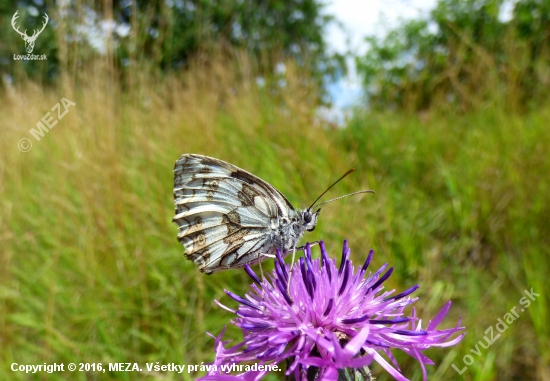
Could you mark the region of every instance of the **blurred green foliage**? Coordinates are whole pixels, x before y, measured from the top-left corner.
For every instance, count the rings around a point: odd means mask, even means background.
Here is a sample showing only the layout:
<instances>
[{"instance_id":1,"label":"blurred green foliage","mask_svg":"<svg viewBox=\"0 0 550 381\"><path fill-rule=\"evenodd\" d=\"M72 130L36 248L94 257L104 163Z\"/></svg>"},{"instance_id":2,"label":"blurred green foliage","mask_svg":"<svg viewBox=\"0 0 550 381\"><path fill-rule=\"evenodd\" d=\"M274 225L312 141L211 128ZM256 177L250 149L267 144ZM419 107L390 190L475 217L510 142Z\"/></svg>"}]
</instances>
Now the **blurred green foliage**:
<instances>
[{"instance_id":1,"label":"blurred green foliage","mask_svg":"<svg viewBox=\"0 0 550 381\"><path fill-rule=\"evenodd\" d=\"M365 56L357 59L358 71L362 77L369 104L372 108L389 109L425 110L435 106L440 107L444 104L453 109L470 110L497 101L509 107L520 110L530 106L540 105L548 100L547 89L550 85L550 0L519 0L514 3L510 19L504 20L505 6L510 6L510 2L499 0L439 0L434 10L426 17L406 22L383 37L369 36L366 40L370 47Z\"/></svg>"},{"instance_id":2,"label":"blurred green foliage","mask_svg":"<svg viewBox=\"0 0 550 381\"><path fill-rule=\"evenodd\" d=\"M386 287L400 291L419 283L415 306L424 323L450 299L453 307L441 327L451 327L461 315L467 333L460 345L426 351L436 364L427 368L431 380L547 380L550 361L550 298L546 292L550 246L550 160L549 107L518 115L495 107L466 114L441 112L413 115L391 112L359 113L342 129L332 129L314 115L315 92L303 89L303 75L287 63L286 86L275 96L267 88L256 85L254 72L245 78L224 59L210 62L209 70L197 66L183 76L161 79L146 77L131 93L110 80L110 74L88 66L89 82L77 88L43 88L32 83L11 88L0 101L0 210L0 379L27 380L35 376L9 370L12 363L27 364L83 362L119 362L196 364L213 360L213 341L204 332L219 334L232 315L215 304L215 299L233 309L238 304L224 294L224 288L243 295L251 281L243 270L225 271L208 276L199 272L195 264L185 259L173 218L173 162L183 153L200 153L226 160L254 173L280 189L297 208L309 205L333 180L352 167L358 170L330 191L329 198L361 189L374 189L377 194L348 198L324 206L317 229L305 236L305 241L324 239L331 257L339 256L343 239L349 239L354 264L362 263L370 248L374 249L373 269L387 262L396 268ZM200 374L91 372L38 374L42 380L111 380L194 379ZM488 348L474 356L479 341L531 288L541 296ZM77 103L60 122L38 142L28 132L62 96ZM396 355L401 369L410 380L420 381L423 373L415 360L404 353ZM451 367L452 363L462 370L466 354L476 359L462 376ZM19 152L17 142L26 137L34 144L30 152ZM370 369L379 381L392 379L375 363ZM226 337L240 342L241 332L230 326ZM272 261L264 261L264 272L272 268Z\"/></svg>"},{"instance_id":3,"label":"blurred green foliage","mask_svg":"<svg viewBox=\"0 0 550 381\"><path fill-rule=\"evenodd\" d=\"M212 0L174 0L134 1L116 0L111 3L77 0L53 3L33 0L21 0L16 3L2 0L0 4L0 19L5 27L9 28L11 18L17 9L22 16L18 21L22 28L30 30L41 22L40 14L49 13L51 28L47 28L43 36L37 39L35 54L47 54L49 60L41 65L27 62L24 66L26 75L37 80L56 80L65 67L78 67L91 58L112 53L123 78L139 67L146 65L152 70L164 73L173 69L188 68L190 61L205 52L222 49L229 52L235 49L244 49L253 57L260 68L260 74L272 73L281 60L292 58L295 62L308 70L319 84L329 77L340 76L345 69L343 56L328 53L324 32L325 27L333 21L333 17L323 13L323 4L318 0L250 0L234 1ZM0 61L0 71L13 76L17 74L10 63L13 53L24 54L23 43L19 35L7 32L5 40L0 45L0 55L11 58Z\"/></svg>"},{"instance_id":4,"label":"blurred green foliage","mask_svg":"<svg viewBox=\"0 0 550 381\"><path fill-rule=\"evenodd\" d=\"M172 222L173 162L184 152L212 155L245 168L279 188L298 207L307 205L332 181L353 166L358 171L330 191L334 195L372 188L377 194L326 205L317 228L306 240L325 239L331 256L339 255L342 239L349 238L354 262L362 262L370 247L376 251L373 267L388 262L397 268L387 285L400 291L420 282L418 312L424 320L448 300L454 301L447 324L462 316L467 333L463 342L451 348L427 351L436 364L428 369L431 380L550 380L550 297L544 292L548 277L550 242L550 165L548 39L548 1L518 0L508 21L500 20L503 2L442 0L427 20L410 21L381 40L370 38L372 50L358 61L370 98L371 112L357 111L343 128L334 128L316 115L320 79L332 70L320 33L329 18L319 18L320 2L233 2L117 2L105 9L101 3L75 1L62 3L34 3L36 16L28 11L29 1L0 1L0 20L7 31L0 42L0 72L11 76L0 91L0 379L102 379L195 379L197 374L92 372L29 375L10 371L11 363L121 362L199 364L213 359L212 341L203 332L219 333L231 316L213 302L214 298L234 308L223 289L243 294L250 281L242 271L228 271L206 277L185 259ZM484 349L462 376L454 371L493 325L531 288L541 295L489 349ZM48 10L51 26L36 42L35 53L48 54L47 62L14 62L10 55L24 52L24 43L9 24L17 5L23 26L30 30L41 22L39 14ZM38 142L28 132L64 96L77 105ZM136 27L99 37L105 48L102 54L78 25L99 26L103 17ZM414 359L398 354L399 366L411 380L420 380L422 373ZM32 138L33 150L21 153L16 145L21 138ZM371 369L378 380L390 379L376 364ZM241 333L229 328L228 337L237 339ZM268 75L282 62L286 70Z\"/></svg>"}]
</instances>

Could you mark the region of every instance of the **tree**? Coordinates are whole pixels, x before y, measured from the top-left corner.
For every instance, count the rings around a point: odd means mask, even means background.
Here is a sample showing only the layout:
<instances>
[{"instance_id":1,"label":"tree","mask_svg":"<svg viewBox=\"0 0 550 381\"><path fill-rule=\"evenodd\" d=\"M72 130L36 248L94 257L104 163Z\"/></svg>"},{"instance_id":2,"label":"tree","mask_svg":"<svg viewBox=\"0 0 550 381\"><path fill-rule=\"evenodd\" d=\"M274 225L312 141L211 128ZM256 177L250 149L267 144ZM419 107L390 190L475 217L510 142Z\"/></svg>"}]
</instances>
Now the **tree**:
<instances>
[{"instance_id":1,"label":"tree","mask_svg":"<svg viewBox=\"0 0 550 381\"><path fill-rule=\"evenodd\" d=\"M550 42L550 0L520 0L516 3L510 20L503 20L501 16L505 3L501 0L440 0L428 18L410 21L390 32L384 38L366 37L371 49L364 56L357 59L358 71L362 76L370 107L378 108L404 108L412 110L422 110L443 102L454 105L462 110L474 108L487 100L500 97L517 107L524 107L543 93Z\"/></svg>"},{"instance_id":2,"label":"tree","mask_svg":"<svg viewBox=\"0 0 550 381\"><path fill-rule=\"evenodd\" d=\"M59 42L80 45L76 52L91 51L90 47L101 43L100 39L112 34L115 63L123 70L132 61L146 62L162 71L167 71L177 68L185 68L198 52L221 47L244 49L257 59L263 69L267 71L273 70L276 64L273 58L292 59L308 70L321 82L326 75L332 75L343 70L343 57L328 54L323 32L332 17L322 13L323 6L319 0L172 0L135 1L115 0L111 8L105 8L105 2L90 3L72 0L60 11L59 5L51 10L43 1L38 5L33 0L18 1L22 24L31 26L35 19L28 14L46 12L50 15L52 27L59 33L60 17L64 18L64 34L51 46L40 46L42 52L55 59L49 63L55 66L47 72L54 76L58 71L57 52ZM0 0L0 15L6 26L16 9ZM1 52L9 57L15 45L10 42L0 48ZM8 71L12 62L2 62L2 71ZM89 58L84 56L66 58L73 61Z\"/></svg>"}]
</instances>

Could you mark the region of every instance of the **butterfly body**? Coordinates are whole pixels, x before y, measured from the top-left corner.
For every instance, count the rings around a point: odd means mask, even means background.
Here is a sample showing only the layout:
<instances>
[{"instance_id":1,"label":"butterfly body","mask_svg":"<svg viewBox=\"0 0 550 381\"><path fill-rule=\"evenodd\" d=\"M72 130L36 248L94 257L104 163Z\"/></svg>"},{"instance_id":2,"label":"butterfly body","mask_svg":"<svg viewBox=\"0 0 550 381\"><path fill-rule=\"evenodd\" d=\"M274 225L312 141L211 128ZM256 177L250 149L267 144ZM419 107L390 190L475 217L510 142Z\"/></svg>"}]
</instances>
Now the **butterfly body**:
<instances>
[{"instance_id":1,"label":"butterfly body","mask_svg":"<svg viewBox=\"0 0 550 381\"><path fill-rule=\"evenodd\" d=\"M299 241L306 231L313 231L317 222L317 214L306 209L307 210L291 210L292 219L284 218L279 219L279 225L277 229L273 229L270 233L270 241L273 242L275 248L287 253L293 250L297 245Z\"/></svg>"},{"instance_id":2,"label":"butterfly body","mask_svg":"<svg viewBox=\"0 0 550 381\"><path fill-rule=\"evenodd\" d=\"M227 162L206 156L184 153L176 163L174 170L174 190L175 216L173 220L178 226L178 239L185 247L185 256L196 263L201 271L208 274L222 270L243 267L247 264L253 264L268 258L264 254L274 254L278 248L285 255L293 251L306 231L311 231L316 227L319 210L313 213L310 209L296 210L281 192L271 185L254 175Z\"/></svg>"}]
</instances>

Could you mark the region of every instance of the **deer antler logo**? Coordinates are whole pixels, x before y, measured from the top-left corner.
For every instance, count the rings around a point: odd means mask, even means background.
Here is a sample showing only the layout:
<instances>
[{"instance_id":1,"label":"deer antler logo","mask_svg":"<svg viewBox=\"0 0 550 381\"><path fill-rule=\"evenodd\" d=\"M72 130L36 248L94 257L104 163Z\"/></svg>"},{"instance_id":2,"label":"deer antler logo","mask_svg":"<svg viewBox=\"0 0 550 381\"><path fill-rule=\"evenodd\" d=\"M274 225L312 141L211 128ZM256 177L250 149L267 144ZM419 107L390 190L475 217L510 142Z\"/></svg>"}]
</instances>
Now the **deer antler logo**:
<instances>
[{"instance_id":1,"label":"deer antler logo","mask_svg":"<svg viewBox=\"0 0 550 381\"><path fill-rule=\"evenodd\" d=\"M32 36L28 36L26 32L20 32L18 27L16 27L16 20L19 16L18 15L18 11L16 11L11 20L11 24L14 30L19 33L25 42L25 48L29 55L33 51L36 39L44 29L48 23L49 19L48 15L45 12L44 16L44 22L42 27L39 31L35 29Z\"/></svg>"}]
</instances>

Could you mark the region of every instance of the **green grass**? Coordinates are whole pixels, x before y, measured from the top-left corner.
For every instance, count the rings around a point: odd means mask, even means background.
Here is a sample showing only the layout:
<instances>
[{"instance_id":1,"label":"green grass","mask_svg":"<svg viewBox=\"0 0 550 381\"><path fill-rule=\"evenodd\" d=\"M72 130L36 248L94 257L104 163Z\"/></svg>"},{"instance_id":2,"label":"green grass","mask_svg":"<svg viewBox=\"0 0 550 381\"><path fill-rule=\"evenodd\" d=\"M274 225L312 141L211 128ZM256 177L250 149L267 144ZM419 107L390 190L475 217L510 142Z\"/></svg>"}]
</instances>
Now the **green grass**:
<instances>
[{"instance_id":1,"label":"green grass","mask_svg":"<svg viewBox=\"0 0 550 381\"><path fill-rule=\"evenodd\" d=\"M420 116L392 114L356 115L344 129L335 129L315 121L311 91L302 88L298 75L288 77L288 88L275 95L255 87L253 78L234 77L221 65L212 64L210 71L195 70L187 76L154 82L143 81L126 93L112 87L106 76L91 70L86 83L47 90L30 83L6 90L1 96L0 185L0 379L121 379L182 379L173 373L63 373L27 375L10 371L10 364L120 362L196 364L213 360L213 342L204 332L219 333L232 316L214 304L214 298L233 306L223 289L244 293L249 282L243 271L229 271L205 277L183 255L183 248L176 240L176 226L170 222L173 214L172 191L174 161L183 153L201 153L229 161L252 172L279 188L297 207L307 206L328 184L353 166L358 170L330 192L334 196L361 189L374 189L377 194L351 198L324 206L317 230L307 236L308 240L324 239L332 255L338 255L344 237L350 240L353 261L363 261L370 247L375 249L374 267L388 262L397 268L387 285L402 290L419 283L417 308L422 319L430 319L449 298L454 302L444 326L451 327L460 314L468 331L464 340L453 348L427 350L437 364L428 368L432 380L517 380L550 378L549 297L545 290L550 254L550 171L549 107L518 116L496 107L464 115L434 112ZM469 352L491 327L519 302L525 289L541 294L480 357ZM38 142L28 132L64 96L77 104ZM414 381L422 378L419 365L405 356L398 356L403 372ZM464 367L462 358L469 353L476 360L461 377L450 366ZM34 143L30 153L19 152L17 142L25 137ZM377 364L372 369L379 380L390 379ZM239 331L229 328L227 336L239 339ZM184 380L197 377L184 373Z\"/></svg>"}]
</instances>

